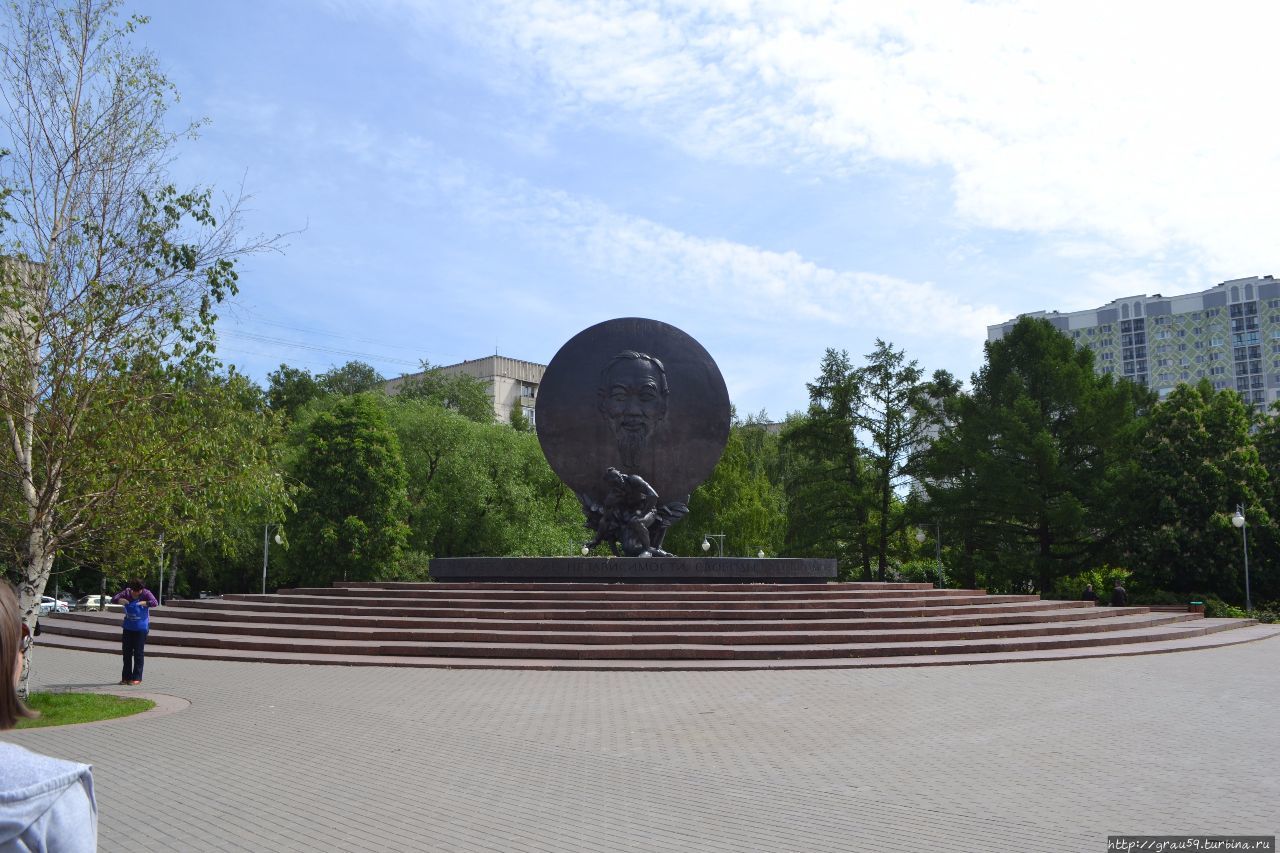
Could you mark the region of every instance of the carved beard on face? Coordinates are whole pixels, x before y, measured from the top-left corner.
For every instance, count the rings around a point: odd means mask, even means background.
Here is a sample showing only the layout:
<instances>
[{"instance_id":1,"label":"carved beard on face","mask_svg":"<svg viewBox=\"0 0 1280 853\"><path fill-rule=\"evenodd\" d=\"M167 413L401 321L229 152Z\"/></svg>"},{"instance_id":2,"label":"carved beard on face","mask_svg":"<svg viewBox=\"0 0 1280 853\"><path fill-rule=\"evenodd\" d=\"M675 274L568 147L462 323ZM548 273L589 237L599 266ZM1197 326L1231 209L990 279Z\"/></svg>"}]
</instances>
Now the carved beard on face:
<instances>
[{"instance_id":1,"label":"carved beard on face","mask_svg":"<svg viewBox=\"0 0 1280 853\"><path fill-rule=\"evenodd\" d=\"M647 423L641 422L619 423L615 430L615 437L617 445L623 464L627 470L633 471L639 466L643 452L647 446L649 427Z\"/></svg>"}]
</instances>

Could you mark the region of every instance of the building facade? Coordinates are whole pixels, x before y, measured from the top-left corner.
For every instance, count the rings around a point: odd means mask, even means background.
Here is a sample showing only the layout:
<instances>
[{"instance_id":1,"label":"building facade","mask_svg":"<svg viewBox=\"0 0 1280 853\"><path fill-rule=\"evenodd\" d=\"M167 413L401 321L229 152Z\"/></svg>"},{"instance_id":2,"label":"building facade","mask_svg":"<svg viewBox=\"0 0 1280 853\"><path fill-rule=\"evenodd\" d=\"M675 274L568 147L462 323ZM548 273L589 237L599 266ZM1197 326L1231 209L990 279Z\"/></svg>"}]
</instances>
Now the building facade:
<instances>
[{"instance_id":1,"label":"building facade","mask_svg":"<svg viewBox=\"0 0 1280 853\"><path fill-rule=\"evenodd\" d=\"M436 368L441 373L448 375L467 375L477 378L488 385L496 419L499 423L509 423L513 408L518 406L530 424L536 428L535 415L535 405L538 389L547 365L494 355ZM383 387L388 394L394 395L405 382L421 378L425 373L416 373L389 380Z\"/></svg>"},{"instance_id":2,"label":"building facade","mask_svg":"<svg viewBox=\"0 0 1280 853\"><path fill-rule=\"evenodd\" d=\"M1001 340L1023 316L1045 319L1080 345L1087 345L1094 352L1096 372L1126 378L1145 385L1165 398L1179 383L1209 379L1215 389L1235 388L1245 401L1261 408L1280 398L1280 280L1267 276L1229 280L1201 292L1169 297L1159 294L1124 297L1099 308L1074 312L1033 312L988 328L988 341Z\"/></svg>"}]
</instances>

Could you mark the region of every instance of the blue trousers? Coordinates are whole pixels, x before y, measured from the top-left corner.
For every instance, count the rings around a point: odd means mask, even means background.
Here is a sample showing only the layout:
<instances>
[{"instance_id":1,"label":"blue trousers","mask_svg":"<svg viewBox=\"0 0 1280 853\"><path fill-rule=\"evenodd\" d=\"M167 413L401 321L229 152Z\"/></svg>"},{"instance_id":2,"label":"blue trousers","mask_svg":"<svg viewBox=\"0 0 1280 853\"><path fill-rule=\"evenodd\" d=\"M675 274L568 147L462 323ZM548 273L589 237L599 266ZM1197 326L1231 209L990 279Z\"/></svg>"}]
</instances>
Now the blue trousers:
<instances>
[{"instance_id":1,"label":"blue trousers","mask_svg":"<svg viewBox=\"0 0 1280 853\"><path fill-rule=\"evenodd\" d=\"M144 660L144 649L148 631L144 630L139 631L124 629L122 633L122 644L123 664L121 681L142 681Z\"/></svg>"}]
</instances>

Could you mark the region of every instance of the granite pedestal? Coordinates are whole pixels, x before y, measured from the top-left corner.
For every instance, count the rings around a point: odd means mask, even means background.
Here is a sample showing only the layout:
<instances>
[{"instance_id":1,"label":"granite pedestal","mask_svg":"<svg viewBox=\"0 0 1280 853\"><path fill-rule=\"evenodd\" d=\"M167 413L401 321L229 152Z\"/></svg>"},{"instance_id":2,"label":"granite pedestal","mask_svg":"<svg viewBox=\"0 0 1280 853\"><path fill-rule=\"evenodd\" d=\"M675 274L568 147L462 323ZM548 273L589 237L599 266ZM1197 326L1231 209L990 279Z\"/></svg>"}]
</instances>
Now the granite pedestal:
<instances>
[{"instance_id":1,"label":"granite pedestal","mask_svg":"<svg viewBox=\"0 0 1280 853\"><path fill-rule=\"evenodd\" d=\"M478 557L433 559L430 566L432 577L438 581L502 582L507 581L538 582L694 583L762 583L766 582L823 583L834 581L836 577L835 559L812 558L676 557L589 557Z\"/></svg>"}]
</instances>

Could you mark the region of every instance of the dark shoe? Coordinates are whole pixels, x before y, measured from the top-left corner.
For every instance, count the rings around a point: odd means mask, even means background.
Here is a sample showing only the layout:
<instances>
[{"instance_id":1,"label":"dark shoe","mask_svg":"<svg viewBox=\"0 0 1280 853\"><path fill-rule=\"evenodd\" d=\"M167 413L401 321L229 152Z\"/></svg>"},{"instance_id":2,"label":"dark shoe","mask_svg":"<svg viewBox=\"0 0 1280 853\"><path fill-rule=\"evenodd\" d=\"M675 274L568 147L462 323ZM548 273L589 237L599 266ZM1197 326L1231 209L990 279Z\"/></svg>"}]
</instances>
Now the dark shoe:
<instances>
[{"instance_id":1,"label":"dark shoe","mask_svg":"<svg viewBox=\"0 0 1280 853\"><path fill-rule=\"evenodd\" d=\"M126 685L131 684L129 680L122 679L119 683L121 685Z\"/></svg>"}]
</instances>

